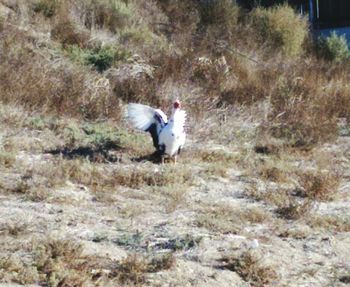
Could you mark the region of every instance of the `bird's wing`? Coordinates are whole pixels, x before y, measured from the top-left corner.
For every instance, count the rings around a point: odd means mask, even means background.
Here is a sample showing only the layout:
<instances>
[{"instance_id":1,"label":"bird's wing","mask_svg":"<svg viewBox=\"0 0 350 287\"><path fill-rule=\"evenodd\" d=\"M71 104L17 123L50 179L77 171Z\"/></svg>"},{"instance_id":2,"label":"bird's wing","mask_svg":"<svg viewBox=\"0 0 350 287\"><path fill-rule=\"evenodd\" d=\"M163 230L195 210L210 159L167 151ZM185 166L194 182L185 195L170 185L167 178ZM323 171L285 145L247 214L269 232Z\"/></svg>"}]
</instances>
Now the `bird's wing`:
<instances>
[{"instance_id":1,"label":"bird's wing","mask_svg":"<svg viewBox=\"0 0 350 287\"><path fill-rule=\"evenodd\" d=\"M130 103L129 105L128 103L127 114L128 118L132 125L136 128L145 131L150 127L150 125L154 123L163 126L167 123L167 118L165 114L160 110L159 109L155 109L149 106L135 103Z\"/></svg>"},{"instance_id":2,"label":"bird's wing","mask_svg":"<svg viewBox=\"0 0 350 287\"><path fill-rule=\"evenodd\" d=\"M149 106L135 103L129 103L127 110L127 115L129 120L134 127L141 130L150 132L152 137L154 146L158 149L158 136L160 131L167 123L167 117L164 112L159 109L155 109Z\"/></svg>"}]
</instances>

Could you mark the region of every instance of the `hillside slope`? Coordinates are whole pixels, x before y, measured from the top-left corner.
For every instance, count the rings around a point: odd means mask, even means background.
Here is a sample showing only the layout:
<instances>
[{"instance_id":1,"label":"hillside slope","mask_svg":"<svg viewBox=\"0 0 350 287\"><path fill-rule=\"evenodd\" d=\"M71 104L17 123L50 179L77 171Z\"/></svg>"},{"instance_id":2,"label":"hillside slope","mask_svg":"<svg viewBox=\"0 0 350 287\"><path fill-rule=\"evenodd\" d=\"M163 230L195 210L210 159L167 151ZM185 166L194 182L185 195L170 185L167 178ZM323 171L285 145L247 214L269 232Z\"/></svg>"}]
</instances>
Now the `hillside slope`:
<instances>
[{"instance_id":1,"label":"hillside slope","mask_svg":"<svg viewBox=\"0 0 350 287\"><path fill-rule=\"evenodd\" d=\"M323 58L320 47L313 43L305 20L287 6L245 11L226 0L211 1L32 0L28 1L0 0L0 284L34 286L344 286L350 283L349 140L349 64L345 49L340 59ZM150 136L131 129L123 115L127 102L141 102L166 109L175 97L180 97L189 116L187 126L188 142L178 164L161 165L151 156L153 149Z\"/></svg>"}]
</instances>

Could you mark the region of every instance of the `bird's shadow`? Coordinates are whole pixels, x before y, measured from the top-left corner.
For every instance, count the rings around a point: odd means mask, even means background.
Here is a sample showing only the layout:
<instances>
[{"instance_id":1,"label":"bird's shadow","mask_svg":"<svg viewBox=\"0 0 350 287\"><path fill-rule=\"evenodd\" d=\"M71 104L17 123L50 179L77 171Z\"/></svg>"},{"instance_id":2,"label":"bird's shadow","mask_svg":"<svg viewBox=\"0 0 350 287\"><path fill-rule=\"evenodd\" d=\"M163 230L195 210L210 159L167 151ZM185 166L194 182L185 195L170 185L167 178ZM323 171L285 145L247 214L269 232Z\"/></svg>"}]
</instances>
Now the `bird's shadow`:
<instances>
[{"instance_id":1,"label":"bird's shadow","mask_svg":"<svg viewBox=\"0 0 350 287\"><path fill-rule=\"evenodd\" d=\"M151 162L155 164L161 164L161 154L157 151L150 154L139 156L129 156L126 150L117 144L113 142L109 142L102 145L82 146L74 148L62 147L55 149L50 150L46 150L45 153L54 155L58 155L66 159L71 160L81 158L87 159L92 162L105 163L114 163L126 161L137 162Z\"/></svg>"},{"instance_id":2,"label":"bird's shadow","mask_svg":"<svg viewBox=\"0 0 350 287\"><path fill-rule=\"evenodd\" d=\"M157 151L156 151L151 154L145 155L144 155L136 157L132 157L131 160L131 161L136 162L143 162L147 161L151 162L155 164L160 164L161 162L161 154Z\"/></svg>"},{"instance_id":3,"label":"bird's shadow","mask_svg":"<svg viewBox=\"0 0 350 287\"><path fill-rule=\"evenodd\" d=\"M95 146L94 145L90 146L82 146L74 148L64 147L59 148L45 151L45 153L62 156L63 158L73 160L71 159L83 158L87 159L92 162L119 162L121 158L120 153L118 154L113 153L113 151L120 151L124 149L114 142L107 142L103 144Z\"/></svg>"}]
</instances>

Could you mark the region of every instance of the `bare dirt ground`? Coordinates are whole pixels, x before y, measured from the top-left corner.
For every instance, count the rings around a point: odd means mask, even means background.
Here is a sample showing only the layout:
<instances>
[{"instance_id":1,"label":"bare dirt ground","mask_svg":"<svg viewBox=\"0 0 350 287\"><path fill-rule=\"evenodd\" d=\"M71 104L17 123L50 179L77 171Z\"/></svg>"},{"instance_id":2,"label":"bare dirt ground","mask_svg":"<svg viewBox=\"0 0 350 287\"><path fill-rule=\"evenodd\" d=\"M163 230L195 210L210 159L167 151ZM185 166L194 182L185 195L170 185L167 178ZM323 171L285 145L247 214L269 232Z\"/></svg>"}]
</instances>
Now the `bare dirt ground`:
<instances>
[{"instance_id":1,"label":"bare dirt ground","mask_svg":"<svg viewBox=\"0 0 350 287\"><path fill-rule=\"evenodd\" d=\"M270 200L274 195L287 196L281 190L290 189L291 182L262 176L260 162L268 161L271 155L254 153L253 142L237 135L243 130L254 135L255 126L251 123L243 126L237 118L235 140L224 146L217 143L196 143L194 138L190 139L187 149L176 166L169 164L162 166L149 160L132 160L136 157L128 151L110 149L109 153L115 153L117 160L97 162L79 157L71 159L63 155L48 153L41 146L59 146L62 142L61 132L54 133L48 128L14 128L13 122L6 124L3 116L1 132L2 147L12 152L2 152L0 195L0 277L5 287L15 284L61 286L105 286L128 285L157 286L346 286L350 279L350 215L349 208L350 194L348 180L349 160L348 153L349 137L341 137L336 143L325 145L317 151L318 155L307 159L288 158L297 172L313 165L321 155L327 154L344 171L337 180L335 196L329 201L313 201L311 206L289 202L294 198L304 198L298 194L281 199ZM140 147L151 146L147 136L139 135L143 141Z\"/></svg>"}]
</instances>

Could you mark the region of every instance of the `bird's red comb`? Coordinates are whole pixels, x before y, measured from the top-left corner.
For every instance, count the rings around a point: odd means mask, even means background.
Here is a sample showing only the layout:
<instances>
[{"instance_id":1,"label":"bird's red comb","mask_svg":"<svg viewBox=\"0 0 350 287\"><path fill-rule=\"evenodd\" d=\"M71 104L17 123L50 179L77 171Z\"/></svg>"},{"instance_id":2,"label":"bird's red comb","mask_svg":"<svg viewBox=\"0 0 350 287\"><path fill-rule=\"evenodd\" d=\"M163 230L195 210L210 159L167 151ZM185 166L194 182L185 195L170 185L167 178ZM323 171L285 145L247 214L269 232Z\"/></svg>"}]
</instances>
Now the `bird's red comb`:
<instances>
[{"instance_id":1,"label":"bird's red comb","mask_svg":"<svg viewBox=\"0 0 350 287\"><path fill-rule=\"evenodd\" d=\"M177 109L181 107L181 104L179 100L176 100L173 105L175 109Z\"/></svg>"}]
</instances>

